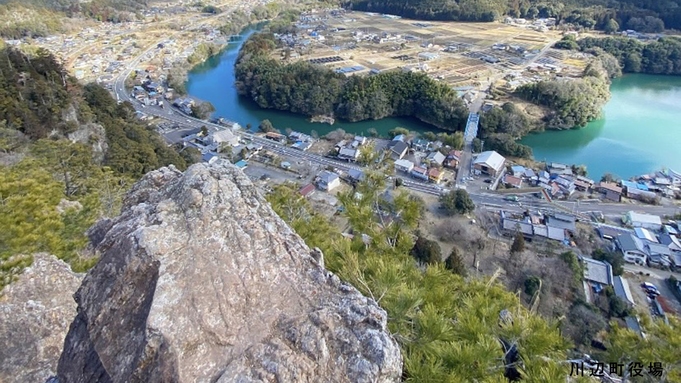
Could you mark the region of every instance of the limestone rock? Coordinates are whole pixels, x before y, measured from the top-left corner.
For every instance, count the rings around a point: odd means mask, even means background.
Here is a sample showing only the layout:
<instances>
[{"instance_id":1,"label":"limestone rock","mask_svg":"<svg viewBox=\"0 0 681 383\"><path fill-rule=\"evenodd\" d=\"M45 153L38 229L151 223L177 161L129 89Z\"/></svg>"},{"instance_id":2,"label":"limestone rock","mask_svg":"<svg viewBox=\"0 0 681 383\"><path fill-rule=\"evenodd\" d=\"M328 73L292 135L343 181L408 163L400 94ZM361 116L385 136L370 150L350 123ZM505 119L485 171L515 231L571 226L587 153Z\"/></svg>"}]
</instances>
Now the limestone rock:
<instances>
[{"instance_id":1,"label":"limestone rock","mask_svg":"<svg viewBox=\"0 0 681 383\"><path fill-rule=\"evenodd\" d=\"M76 314L76 304L73 299L73 293L78 289L83 276L72 272L67 264L53 256L45 254L35 254L33 265L25 269L18 279L3 290L0 299L0 358L0 382L10 383L43 382L52 375L56 374L57 364L69 326Z\"/></svg>"},{"instance_id":2,"label":"limestone rock","mask_svg":"<svg viewBox=\"0 0 681 383\"><path fill-rule=\"evenodd\" d=\"M231 164L194 164L183 174L171 166L149 173L138 182L126 197L120 216L99 226L91 233L101 260L87 275L75 296L79 312L71 325L59 363L59 383L98 382L394 382L400 380L402 364L399 347L386 328L386 314L377 304L323 268L323 256L318 249L312 250L279 218L245 175Z\"/></svg>"}]
</instances>

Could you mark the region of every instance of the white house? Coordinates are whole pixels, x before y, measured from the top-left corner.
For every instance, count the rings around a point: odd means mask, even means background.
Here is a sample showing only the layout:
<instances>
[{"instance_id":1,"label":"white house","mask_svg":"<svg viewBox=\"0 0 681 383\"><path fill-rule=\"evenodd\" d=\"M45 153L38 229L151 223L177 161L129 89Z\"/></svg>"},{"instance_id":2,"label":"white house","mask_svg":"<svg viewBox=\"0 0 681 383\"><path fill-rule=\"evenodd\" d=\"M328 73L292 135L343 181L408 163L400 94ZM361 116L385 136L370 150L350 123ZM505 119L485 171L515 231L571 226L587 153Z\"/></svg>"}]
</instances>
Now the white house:
<instances>
[{"instance_id":1,"label":"white house","mask_svg":"<svg viewBox=\"0 0 681 383\"><path fill-rule=\"evenodd\" d=\"M633 234L622 234L617 236L615 241L617 248L621 251L626 262L642 265L646 264L648 255L643 241Z\"/></svg>"},{"instance_id":2,"label":"white house","mask_svg":"<svg viewBox=\"0 0 681 383\"><path fill-rule=\"evenodd\" d=\"M338 155L339 158L351 161L356 161L360 154L359 150L350 148L341 148Z\"/></svg>"},{"instance_id":3,"label":"white house","mask_svg":"<svg viewBox=\"0 0 681 383\"><path fill-rule=\"evenodd\" d=\"M648 229L656 231L661 229L662 225L661 218L658 216L644 213L640 213L632 211L628 211L623 218L624 223L633 227L639 227Z\"/></svg>"},{"instance_id":4,"label":"white house","mask_svg":"<svg viewBox=\"0 0 681 383\"><path fill-rule=\"evenodd\" d=\"M496 176L504 167L505 162L505 158L495 151L485 151L487 152L480 153L474 161L473 165L475 169L481 172L492 176Z\"/></svg>"},{"instance_id":5,"label":"white house","mask_svg":"<svg viewBox=\"0 0 681 383\"><path fill-rule=\"evenodd\" d=\"M414 167L414 163L408 160L400 159L401 160L396 160L394 163L396 169L407 173L411 171Z\"/></svg>"},{"instance_id":6,"label":"white house","mask_svg":"<svg viewBox=\"0 0 681 383\"><path fill-rule=\"evenodd\" d=\"M218 145L221 143L225 143L231 146L237 146L239 143L239 137L234 134L228 130L221 130L213 133L210 137L212 143Z\"/></svg>"},{"instance_id":7,"label":"white house","mask_svg":"<svg viewBox=\"0 0 681 383\"><path fill-rule=\"evenodd\" d=\"M340 178L338 174L332 172L326 171L322 171L318 177L318 187L323 190L330 191L339 186L340 186Z\"/></svg>"}]
</instances>

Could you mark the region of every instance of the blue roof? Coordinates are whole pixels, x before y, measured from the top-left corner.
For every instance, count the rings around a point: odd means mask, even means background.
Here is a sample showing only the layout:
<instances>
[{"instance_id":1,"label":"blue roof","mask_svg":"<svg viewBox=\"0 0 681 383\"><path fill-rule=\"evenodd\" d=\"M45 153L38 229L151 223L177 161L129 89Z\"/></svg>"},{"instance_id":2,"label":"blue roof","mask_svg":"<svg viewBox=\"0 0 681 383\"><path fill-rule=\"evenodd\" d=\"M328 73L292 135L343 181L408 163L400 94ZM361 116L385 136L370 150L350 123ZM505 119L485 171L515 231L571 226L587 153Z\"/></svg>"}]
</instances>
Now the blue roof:
<instances>
[{"instance_id":1,"label":"blue roof","mask_svg":"<svg viewBox=\"0 0 681 383\"><path fill-rule=\"evenodd\" d=\"M637 188L644 191L648 191L649 189L647 185L642 183L638 183L637 186Z\"/></svg>"},{"instance_id":2,"label":"blue roof","mask_svg":"<svg viewBox=\"0 0 681 383\"><path fill-rule=\"evenodd\" d=\"M235 166L236 166L240 168L245 168L247 166L247 162L243 160L241 160L237 162L236 161Z\"/></svg>"},{"instance_id":3,"label":"blue roof","mask_svg":"<svg viewBox=\"0 0 681 383\"><path fill-rule=\"evenodd\" d=\"M635 182L629 181L624 181L625 180L621 181L621 183L622 186L627 188L628 189L635 189L637 188L637 184Z\"/></svg>"},{"instance_id":4,"label":"blue roof","mask_svg":"<svg viewBox=\"0 0 681 383\"><path fill-rule=\"evenodd\" d=\"M525 168L522 166L514 165L516 166L512 166L511 168L513 172L521 172L521 173L525 171Z\"/></svg>"}]
</instances>

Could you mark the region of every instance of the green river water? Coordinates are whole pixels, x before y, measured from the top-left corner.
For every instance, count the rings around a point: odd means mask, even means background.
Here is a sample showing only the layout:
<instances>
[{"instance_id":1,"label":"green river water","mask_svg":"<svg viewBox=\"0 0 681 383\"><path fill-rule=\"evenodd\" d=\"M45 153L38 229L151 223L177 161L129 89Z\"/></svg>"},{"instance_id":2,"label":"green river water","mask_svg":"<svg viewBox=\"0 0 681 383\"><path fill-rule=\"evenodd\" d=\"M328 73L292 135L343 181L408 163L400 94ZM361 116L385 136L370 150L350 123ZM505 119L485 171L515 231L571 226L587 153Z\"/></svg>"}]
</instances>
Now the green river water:
<instances>
[{"instance_id":1,"label":"green river water","mask_svg":"<svg viewBox=\"0 0 681 383\"><path fill-rule=\"evenodd\" d=\"M532 147L535 159L573 164L585 164L590 176L598 179L602 174L609 172L624 178L647 173L665 166L681 172L681 77L641 75L628 75L613 81L611 99L604 109L604 116L584 128L565 131L549 131L525 137L521 142ZM189 74L187 88L190 95L199 99L210 101L216 108L215 116L238 122L243 126L250 124L256 127L261 120L268 119L280 130L288 128L307 133L314 131L321 135L339 127L348 132L362 134L374 127L380 135L387 135L389 130L399 126L414 131L438 131L433 127L415 119L403 118L391 118L353 123L338 121L333 125L310 122L303 116L285 112L261 109L255 103L238 96L234 84L234 65L242 41L232 43L220 54L193 69ZM245 38L254 32L255 28L248 28L241 34Z\"/></svg>"}]
</instances>

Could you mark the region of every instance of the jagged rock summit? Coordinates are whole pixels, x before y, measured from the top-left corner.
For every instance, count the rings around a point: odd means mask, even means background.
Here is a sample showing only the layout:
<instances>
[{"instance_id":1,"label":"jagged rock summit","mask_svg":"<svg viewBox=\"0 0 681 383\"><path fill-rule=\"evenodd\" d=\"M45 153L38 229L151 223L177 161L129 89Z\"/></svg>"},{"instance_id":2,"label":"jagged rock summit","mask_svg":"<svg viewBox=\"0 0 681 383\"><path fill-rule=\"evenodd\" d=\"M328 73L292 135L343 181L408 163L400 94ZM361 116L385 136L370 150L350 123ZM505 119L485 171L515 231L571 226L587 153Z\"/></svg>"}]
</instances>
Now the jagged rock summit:
<instances>
[{"instance_id":1,"label":"jagged rock summit","mask_svg":"<svg viewBox=\"0 0 681 383\"><path fill-rule=\"evenodd\" d=\"M323 255L308 248L299 236L279 218L245 175L231 164L219 162L209 165L197 163L182 173L171 166L149 173L138 182L127 196L120 217L97 224L91 231L93 243L102 260L87 274L75 297L79 311L70 328L58 366L59 383L94 382L390 382L400 381L402 362L398 346L386 328L386 314L376 304L323 268Z\"/></svg>"},{"instance_id":2,"label":"jagged rock summit","mask_svg":"<svg viewBox=\"0 0 681 383\"><path fill-rule=\"evenodd\" d=\"M70 324L76 314L76 305L72 297L82 280L83 275L72 272L69 265L52 255L41 253L33 255L33 264L24 270L17 280L4 289L0 298L0 364L0 382L8 383L43 382L56 373L57 365L67 332Z\"/></svg>"}]
</instances>

